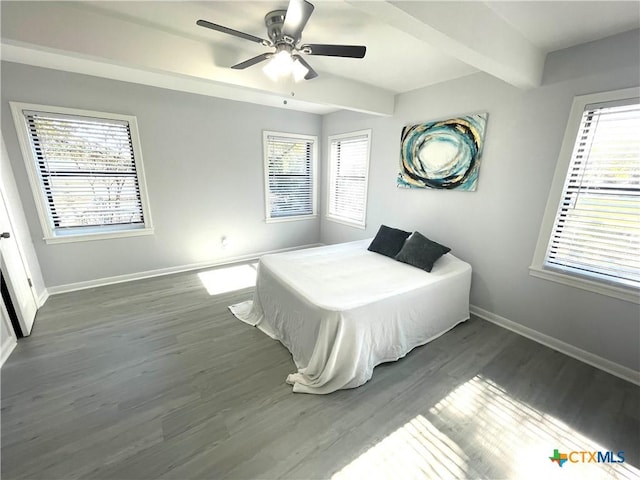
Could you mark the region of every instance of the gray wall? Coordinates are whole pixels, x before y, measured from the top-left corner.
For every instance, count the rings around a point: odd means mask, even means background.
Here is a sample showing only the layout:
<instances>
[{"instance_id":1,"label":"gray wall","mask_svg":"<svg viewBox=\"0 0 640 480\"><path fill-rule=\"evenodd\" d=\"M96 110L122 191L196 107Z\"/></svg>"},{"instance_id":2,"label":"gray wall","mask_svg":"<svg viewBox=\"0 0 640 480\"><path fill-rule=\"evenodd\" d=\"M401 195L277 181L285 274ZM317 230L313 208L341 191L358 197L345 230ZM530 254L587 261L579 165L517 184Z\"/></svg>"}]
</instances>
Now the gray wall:
<instances>
[{"instance_id":1,"label":"gray wall","mask_svg":"<svg viewBox=\"0 0 640 480\"><path fill-rule=\"evenodd\" d=\"M317 242L319 237L319 219L301 221L265 224L262 130L272 130L321 136L321 116L266 107L23 65L3 62L1 71L2 131L46 286L51 287L115 276L202 263L223 261L228 258ZM9 100L135 115L137 117L155 235L48 245L42 240L42 232L9 108ZM229 238L230 245L223 251L219 241L224 234Z\"/></svg>"},{"instance_id":2,"label":"gray wall","mask_svg":"<svg viewBox=\"0 0 640 480\"><path fill-rule=\"evenodd\" d=\"M324 116L323 136L372 127L372 143L366 231L322 220L321 238L324 243L334 243L373 236L381 223L409 230L419 230L427 236L452 247L454 254L469 262L473 268L471 304L630 368L640 370L640 307L635 304L532 277L528 273L573 97L577 95L640 85L638 30L550 54L547 59L543 86L530 91L519 90L485 74L478 74L397 96L395 115L390 119L345 112ZM398 170L400 133L403 125L478 112L489 112L484 153L476 192L397 189L395 182Z\"/></svg>"},{"instance_id":3,"label":"gray wall","mask_svg":"<svg viewBox=\"0 0 640 480\"><path fill-rule=\"evenodd\" d=\"M2 63L2 131L46 286L50 287L120 275L205 262L218 262L234 256L318 242L334 243L373 236L381 223L419 231L452 247L455 254L471 263L474 269L471 304L625 366L640 370L640 333L638 305L531 277L528 272L573 96L639 85L639 36L636 31L548 55L543 86L530 91L519 90L482 73L398 96L394 117L377 117L348 112L317 116L9 63ZM132 114L138 118L152 212L156 234L152 236L52 245L44 243L7 101L20 101ZM323 153L327 135L365 129L373 129L367 230L361 230L324 220L265 224L261 135L263 129L322 135L319 152ZM485 149L477 192L396 189L400 131L405 124L477 112L489 112ZM227 235L232 242L226 251L220 248L220 236ZM323 179L326 175L326 162L321 162ZM323 186L321 206L327 205Z\"/></svg>"}]
</instances>

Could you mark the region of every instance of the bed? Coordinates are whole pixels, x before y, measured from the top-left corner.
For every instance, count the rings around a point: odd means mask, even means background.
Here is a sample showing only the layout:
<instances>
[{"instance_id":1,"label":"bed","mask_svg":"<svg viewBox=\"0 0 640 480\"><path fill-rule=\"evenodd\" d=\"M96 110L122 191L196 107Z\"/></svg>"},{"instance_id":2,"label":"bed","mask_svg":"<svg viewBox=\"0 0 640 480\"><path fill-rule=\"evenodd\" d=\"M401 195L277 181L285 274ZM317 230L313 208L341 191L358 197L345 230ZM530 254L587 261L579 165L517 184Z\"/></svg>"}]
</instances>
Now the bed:
<instances>
[{"instance_id":1,"label":"bed","mask_svg":"<svg viewBox=\"0 0 640 480\"><path fill-rule=\"evenodd\" d=\"M298 370L286 379L295 392L321 394L360 386L371 379L375 365L400 359L413 349L438 337L469 318L469 296L472 266L449 253L439 259L430 273L368 250L371 239L264 256L260 258L254 299L229 307L235 316L281 342L291 353Z\"/></svg>"}]
</instances>

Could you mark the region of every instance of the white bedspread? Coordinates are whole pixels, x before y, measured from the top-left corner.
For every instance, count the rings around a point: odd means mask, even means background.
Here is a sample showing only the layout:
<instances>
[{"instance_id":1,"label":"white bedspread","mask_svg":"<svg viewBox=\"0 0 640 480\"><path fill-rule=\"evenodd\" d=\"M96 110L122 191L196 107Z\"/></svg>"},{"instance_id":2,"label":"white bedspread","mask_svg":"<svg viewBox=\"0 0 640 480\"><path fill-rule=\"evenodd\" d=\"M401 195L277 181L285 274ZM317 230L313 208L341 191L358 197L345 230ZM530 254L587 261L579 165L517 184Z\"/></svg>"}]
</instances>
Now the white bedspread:
<instances>
[{"instance_id":1,"label":"white bedspread","mask_svg":"<svg viewBox=\"0 0 640 480\"><path fill-rule=\"evenodd\" d=\"M291 352L298 371L288 376L287 382L293 385L293 392L324 394L337 390L357 387L369 380L376 365L401 358L414 348L433 340L469 317L469 296L472 266L448 254L439 259L430 273L367 250L370 240L365 240L264 256L260 259L254 300L231 306L231 311L241 320L257 327L273 338L282 342Z\"/></svg>"}]
</instances>

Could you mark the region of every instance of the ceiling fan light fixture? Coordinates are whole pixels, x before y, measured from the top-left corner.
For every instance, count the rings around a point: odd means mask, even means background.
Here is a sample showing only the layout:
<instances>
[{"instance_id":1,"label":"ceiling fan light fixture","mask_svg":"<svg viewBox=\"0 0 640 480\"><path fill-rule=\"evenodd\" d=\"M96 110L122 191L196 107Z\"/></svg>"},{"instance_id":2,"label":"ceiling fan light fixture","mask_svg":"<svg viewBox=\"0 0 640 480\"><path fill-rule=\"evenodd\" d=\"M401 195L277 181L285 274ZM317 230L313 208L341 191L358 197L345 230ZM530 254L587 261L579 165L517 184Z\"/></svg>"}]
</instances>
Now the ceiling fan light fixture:
<instances>
[{"instance_id":1,"label":"ceiling fan light fixture","mask_svg":"<svg viewBox=\"0 0 640 480\"><path fill-rule=\"evenodd\" d=\"M295 61L287 50L282 50L274 55L267 64L263 67L263 71L271 80L276 81L287 77L292 76L296 82L304 79L309 70L296 59Z\"/></svg>"},{"instance_id":2,"label":"ceiling fan light fixture","mask_svg":"<svg viewBox=\"0 0 640 480\"><path fill-rule=\"evenodd\" d=\"M273 81L277 81L281 78L290 74L291 73L293 60L289 52L282 50L273 56L267 64L263 68L264 73Z\"/></svg>"}]
</instances>

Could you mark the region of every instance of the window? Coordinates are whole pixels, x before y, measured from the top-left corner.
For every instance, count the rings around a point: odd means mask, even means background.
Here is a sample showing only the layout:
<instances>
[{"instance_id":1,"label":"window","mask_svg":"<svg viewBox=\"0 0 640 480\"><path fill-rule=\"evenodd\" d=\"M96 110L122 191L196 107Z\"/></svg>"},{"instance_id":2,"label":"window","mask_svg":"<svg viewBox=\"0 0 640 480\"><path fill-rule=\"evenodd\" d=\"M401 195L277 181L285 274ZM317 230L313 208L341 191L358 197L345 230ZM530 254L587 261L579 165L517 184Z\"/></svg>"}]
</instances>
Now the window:
<instances>
[{"instance_id":1,"label":"window","mask_svg":"<svg viewBox=\"0 0 640 480\"><path fill-rule=\"evenodd\" d=\"M546 229L544 224L532 268L532 274L618 297L640 302L640 108L637 88L628 90L576 97L559 160L556 176L545 215ZM555 187L560 194L552 202ZM545 246L543 251L540 244L543 239Z\"/></svg>"},{"instance_id":2,"label":"window","mask_svg":"<svg viewBox=\"0 0 640 480\"><path fill-rule=\"evenodd\" d=\"M135 117L47 106L23 104L11 102L11 107L45 239L49 243L148 234L152 232Z\"/></svg>"},{"instance_id":3,"label":"window","mask_svg":"<svg viewBox=\"0 0 640 480\"><path fill-rule=\"evenodd\" d=\"M371 129L347 134L329 136L329 158L328 207L327 218L344 224L365 228L370 141Z\"/></svg>"},{"instance_id":4,"label":"window","mask_svg":"<svg viewBox=\"0 0 640 480\"><path fill-rule=\"evenodd\" d=\"M263 136L265 171L266 218L268 222L303 219L315 216L317 212L316 190L316 137L312 136L264 131Z\"/></svg>"}]
</instances>

